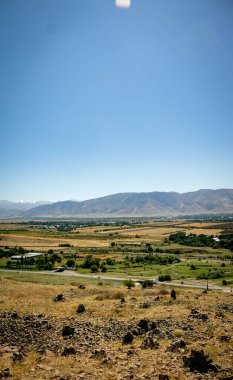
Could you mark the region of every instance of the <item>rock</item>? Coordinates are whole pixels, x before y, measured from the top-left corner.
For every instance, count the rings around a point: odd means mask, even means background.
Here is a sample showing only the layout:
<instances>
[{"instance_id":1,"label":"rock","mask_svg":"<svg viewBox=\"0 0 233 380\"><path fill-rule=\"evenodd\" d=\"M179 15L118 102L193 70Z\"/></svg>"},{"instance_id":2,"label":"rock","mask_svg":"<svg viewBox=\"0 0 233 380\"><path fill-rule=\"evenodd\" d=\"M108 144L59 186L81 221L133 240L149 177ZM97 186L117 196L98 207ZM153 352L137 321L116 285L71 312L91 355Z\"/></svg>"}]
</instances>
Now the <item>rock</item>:
<instances>
[{"instance_id":1,"label":"rock","mask_svg":"<svg viewBox=\"0 0 233 380\"><path fill-rule=\"evenodd\" d=\"M138 328L139 327L146 332L149 330L149 323L148 319L141 319L138 324Z\"/></svg>"},{"instance_id":2,"label":"rock","mask_svg":"<svg viewBox=\"0 0 233 380\"><path fill-rule=\"evenodd\" d=\"M226 342L230 341L231 337L228 335L223 335L219 337L220 342Z\"/></svg>"},{"instance_id":3,"label":"rock","mask_svg":"<svg viewBox=\"0 0 233 380\"><path fill-rule=\"evenodd\" d=\"M168 375L160 374L159 375L159 380L169 380L169 376Z\"/></svg>"},{"instance_id":4,"label":"rock","mask_svg":"<svg viewBox=\"0 0 233 380\"><path fill-rule=\"evenodd\" d=\"M27 314L24 316L24 320L26 321L30 321L31 320L31 316Z\"/></svg>"},{"instance_id":5,"label":"rock","mask_svg":"<svg viewBox=\"0 0 233 380\"><path fill-rule=\"evenodd\" d=\"M5 379L11 376L10 369L8 368L3 369L0 373L0 377L1 379Z\"/></svg>"},{"instance_id":6,"label":"rock","mask_svg":"<svg viewBox=\"0 0 233 380\"><path fill-rule=\"evenodd\" d=\"M142 343L140 347L143 349L147 349L148 348L153 349L157 349L159 346L158 342L154 340L152 336L148 336Z\"/></svg>"},{"instance_id":7,"label":"rock","mask_svg":"<svg viewBox=\"0 0 233 380\"><path fill-rule=\"evenodd\" d=\"M209 358L207 354L205 354L203 350L192 350L190 355L189 357L185 356L183 358L184 366L189 368L192 372L197 371L201 373L206 373L210 370L215 371L213 372L218 372L218 370L216 366L212 364L212 359Z\"/></svg>"},{"instance_id":8,"label":"rock","mask_svg":"<svg viewBox=\"0 0 233 380\"><path fill-rule=\"evenodd\" d=\"M13 352L12 358L13 360L13 362L22 361L23 359L23 354L20 352Z\"/></svg>"},{"instance_id":9,"label":"rock","mask_svg":"<svg viewBox=\"0 0 233 380\"><path fill-rule=\"evenodd\" d=\"M17 312L12 312L11 317L13 319L19 319L19 316Z\"/></svg>"},{"instance_id":10,"label":"rock","mask_svg":"<svg viewBox=\"0 0 233 380\"><path fill-rule=\"evenodd\" d=\"M68 326L64 326L62 330L62 335L63 337L68 336L74 335L75 331L75 328Z\"/></svg>"},{"instance_id":11,"label":"rock","mask_svg":"<svg viewBox=\"0 0 233 380\"><path fill-rule=\"evenodd\" d=\"M127 352L127 356L132 356L135 352L135 350L133 349L129 349Z\"/></svg>"},{"instance_id":12,"label":"rock","mask_svg":"<svg viewBox=\"0 0 233 380\"><path fill-rule=\"evenodd\" d=\"M141 306L140 304L140 307L145 309L150 307L152 305L148 302L144 302Z\"/></svg>"},{"instance_id":13,"label":"rock","mask_svg":"<svg viewBox=\"0 0 233 380\"><path fill-rule=\"evenodd\" d=\"M47 371L52 371L53 368L47 365L41 364L37 364L37 366L36 367L42 370Z\"/></svg>"},{"instance_id":14,"label":"rock","mask_svg":"<svg viewBox=\"0 0 233 380\"><path fill-rule=\"evenodd\" d=\"M124 335L123 340L123 344L130 344L132 343L134 338L132 333L130 332L128 332Z\"/></svg>"},{"instance_id":15,"label":"rock","mask_svg":"<svg viewBox=\"0 0 233 380\"><path fill-rule=\"evenodd\" d=\"M65 347L62 353L63 356L75 355L76 353L76 351L74 347Z\"/></svg>"},{"instance_id":16,"label":"rock","mask_svg":"<svg viewBox=\"0 0 233 380\"><path fill-rule=\"evenodd\" d=\"M81 284L77 286L79 287L77 288L81 289L85 289L85 285Z\"/></svg>"},{"instance_id":17,"label":"rock","mask_svg":"<svg viewBox=\"0 0 233 380\"><path fill-rule=\"evenodd\" d=\"M171 347L170 345L169 350L173 352L186 347L187 343L182 339L180 340L175 342L171 344Z\"/></svg>"}]
</instances>

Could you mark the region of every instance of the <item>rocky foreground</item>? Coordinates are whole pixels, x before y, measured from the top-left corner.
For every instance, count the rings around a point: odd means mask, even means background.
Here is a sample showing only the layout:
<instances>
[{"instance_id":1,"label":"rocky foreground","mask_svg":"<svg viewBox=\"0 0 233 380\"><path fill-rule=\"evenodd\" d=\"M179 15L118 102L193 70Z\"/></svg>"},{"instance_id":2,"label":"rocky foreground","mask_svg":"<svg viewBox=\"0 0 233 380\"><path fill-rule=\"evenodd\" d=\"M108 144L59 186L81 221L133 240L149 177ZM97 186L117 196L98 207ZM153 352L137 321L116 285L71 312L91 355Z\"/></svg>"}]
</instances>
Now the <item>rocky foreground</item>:
<instances>
[{"instance_id":1,"label":"rocky foreground","mask_svg":"<svg viewBox=\"0 0 233 380\"><path fill-rule=\"evenodd\" d=\"M133 294L129 292L121 299L104 299L107 293L96 290L91 292L93 296L90 308L77 308L73 316L57 315L42 313L22 313L18 310L1 310L0 315L0 378L19 379L33 379L37 380L48 379L70 380L81 379L114 379L121 380L133 379L137 380L154 379L166 380L171 379L215 379L228 380L233 379L232 362L233 357L232 346L232 324L233 304L231 295L225 296L216 293L212 295L193 294L189 292L179 296L180 300L170 300L170 295L159 295L158 290L141 293L135 290ZM95 319L94 312L109 304L109 308L114 307L115 312L112 317L99 316ZM69 306L70 289L65 296L59 301L49 300L56 308ZM195 307L190 310L188 301L192 296ZM172 314L172 309L181 311L180 315ZM101 293L103 297L96 296L96 292ZM161 316L163 308L167 315ZM110 289L107 294L112 294ZM135 313L129 312L133 309ZM90 303L90 293L88 299Z\"/></svg>"}]
</instances>

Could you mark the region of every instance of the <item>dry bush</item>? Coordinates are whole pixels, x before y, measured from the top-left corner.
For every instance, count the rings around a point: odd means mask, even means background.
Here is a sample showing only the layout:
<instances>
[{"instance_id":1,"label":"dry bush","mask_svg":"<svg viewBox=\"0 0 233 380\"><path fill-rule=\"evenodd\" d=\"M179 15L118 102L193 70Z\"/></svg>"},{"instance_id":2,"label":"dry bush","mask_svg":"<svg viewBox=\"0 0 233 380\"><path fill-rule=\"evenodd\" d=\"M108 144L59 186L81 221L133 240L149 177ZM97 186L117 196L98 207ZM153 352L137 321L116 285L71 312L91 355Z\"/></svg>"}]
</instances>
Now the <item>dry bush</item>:
<instances>
[{"instance_id":1,"label":"dry bush","mask_svg":"<svg viewBox=\"0 0 233 380\"><path fill-rule=\"evenodd\" d=\"M173 335L176 337L180 337L184 336L184 331L181 329L176 329L173 331Z\"/></svg>"},{"instance_id":2,"label":"dry bush","mask_svg":"<svg viewBox=\"0 0 233 380\"><path fill-rule=\"evenodd\" d=\"M165 295L169 294L168 290L164 287L161 287L160 291L159 289L159 294L164 295Z\"/></svg>"},{"instance_id":3,"label":"dry bush","mask_svg":"<svg viewBox=\"0 0 233 380\"><path fill-rule=\"evenodd\" d=\"M110 299L113 300L119 300L125 297L125 296L124 292L120 291L115 291L111 292L107 291L103 291L95 297L95 300L99 300L101 301Z\"/></svg>"}]
</instances>

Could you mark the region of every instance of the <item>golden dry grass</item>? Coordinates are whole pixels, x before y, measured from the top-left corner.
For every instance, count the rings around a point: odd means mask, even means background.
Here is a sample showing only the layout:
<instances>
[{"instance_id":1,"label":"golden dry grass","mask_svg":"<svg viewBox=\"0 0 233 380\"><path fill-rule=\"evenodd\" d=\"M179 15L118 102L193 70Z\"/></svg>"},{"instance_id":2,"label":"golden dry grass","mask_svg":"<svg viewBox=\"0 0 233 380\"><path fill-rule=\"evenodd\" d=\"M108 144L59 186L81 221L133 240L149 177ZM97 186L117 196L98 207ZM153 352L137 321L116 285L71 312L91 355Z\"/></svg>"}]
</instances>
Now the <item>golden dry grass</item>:
<instances>
[{"instance_id":1,"label":"golden dry grass","mask_svg":"<svg viewBox=\"0 0 233 380\"><path fill-rule=\"evenodd\" d=\"M91 239L75 239L52 237L42 237L30 236L22 234L23 235L11 233L9 234L0 234L1 244L3 246L7 246L11 247L20 246L29 249L40 250L40 249L44 250L48 249L59 248L60 250L59 244L70 244L76 247L102 247L110 245L107 241Z\"/></svg>"},{"instance_id":2,"label":"golden dry grass","mask_svg":"<svg viewBox=\"0 0 233 380\"><path fill-rule=\"evenodd\" d=\"M203 349L209 353L214 361L222 366L230 368L232 357L230 343L219 343L219 335L230 334L233 320L231 313L224 311L225 319L221 320L215 316L216 304L232 304L232 294L228 293L211 292L204 294L199 290L177 289L177 301L171 301L170 289L166 295L160 295L160 288L148 289L135 288L128 291L125 287L101 286L87 285L86 289L81 289L73 285L48 285L23 283L2 279L0 282L1 290L0 311L16 311L23 314L35 314L42 313L47 316L64 317L75 316L75 311L77 304L84 303L86 307L86 313L77 317L79 320L88 321L92 323L107 324L110 318L120 321L137 321L144 317L155 321L163 319L186 322L190 311L194 308L208 314L211 323L193 322L200 338L195 340L185 338L185 330L178 331L174 326L174 337L184 336L184 339L188 340L189 347L180 353L174 353L167 350L171 342L166 339L159 340L159 350L144 350L140 349L143 337L136 337L133 343L129 346L124 346L118 341L107 342L101 341L98 348L107 351L108 360L85 353L79 355L67 357L58 357L52 352L41 354L32 352L27 355L22 362L14 364L7 355L0 357L0 370L7 367L11 368L11 380L25 380L59 379L63 377L68 380L85 379L117 380L134 379L157 379L160 373L168 374L172 380L177 379L184 380L191 379L215 379L215 377L188 372L183 368L182 355L192 348ZM54 303L53 298L59 293L63 293L65 297L65 302ZM151 307L144 309L139 306L144 302L151 302ZM123 295L126 303L119 302ZM159 296L160 300L154 300ZM130 348L132 354L128 354Z\"/></svg>"}]
</instances>

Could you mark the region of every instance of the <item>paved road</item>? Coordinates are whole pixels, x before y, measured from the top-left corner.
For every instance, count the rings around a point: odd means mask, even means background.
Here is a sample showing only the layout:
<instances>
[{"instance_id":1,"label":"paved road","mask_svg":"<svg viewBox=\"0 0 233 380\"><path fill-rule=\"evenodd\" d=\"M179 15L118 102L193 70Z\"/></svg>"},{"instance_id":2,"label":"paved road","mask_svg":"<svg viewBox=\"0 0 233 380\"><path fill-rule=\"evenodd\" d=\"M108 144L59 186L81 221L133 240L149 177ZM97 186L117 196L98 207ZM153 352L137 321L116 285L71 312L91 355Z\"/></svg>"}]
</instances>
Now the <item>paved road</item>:
<instances>
[{"instance_id":1,"label":"paved road","mask_svg":"<svg viewBox=\"0 0 233 380\"><path fill-rule=\"evenodd\" d=\"M35 271L15 270L0 270L0 272L5 272L26 273L37 274L42 275L40 274L59 276L69 276L81 278L86 278L103 280L122 281L129 279L130 277L116 277L103 275L89 274L82 274L72 271L66 270L62 272L44 271ZM177 281L159 282L155 277L156 285L165 285L175 287L193 288L200 289L206 289L206 285L195 283L186 282L182 281L183 283ZM208 287L210 291L211 290L215 290L227 292L232 292L232 288L226 287L222 287L209 283ZM134 282L138 282L142 281L146 279L152 279L150 278L137 278L131 277Z\"/></svg>"}]
</instances>

